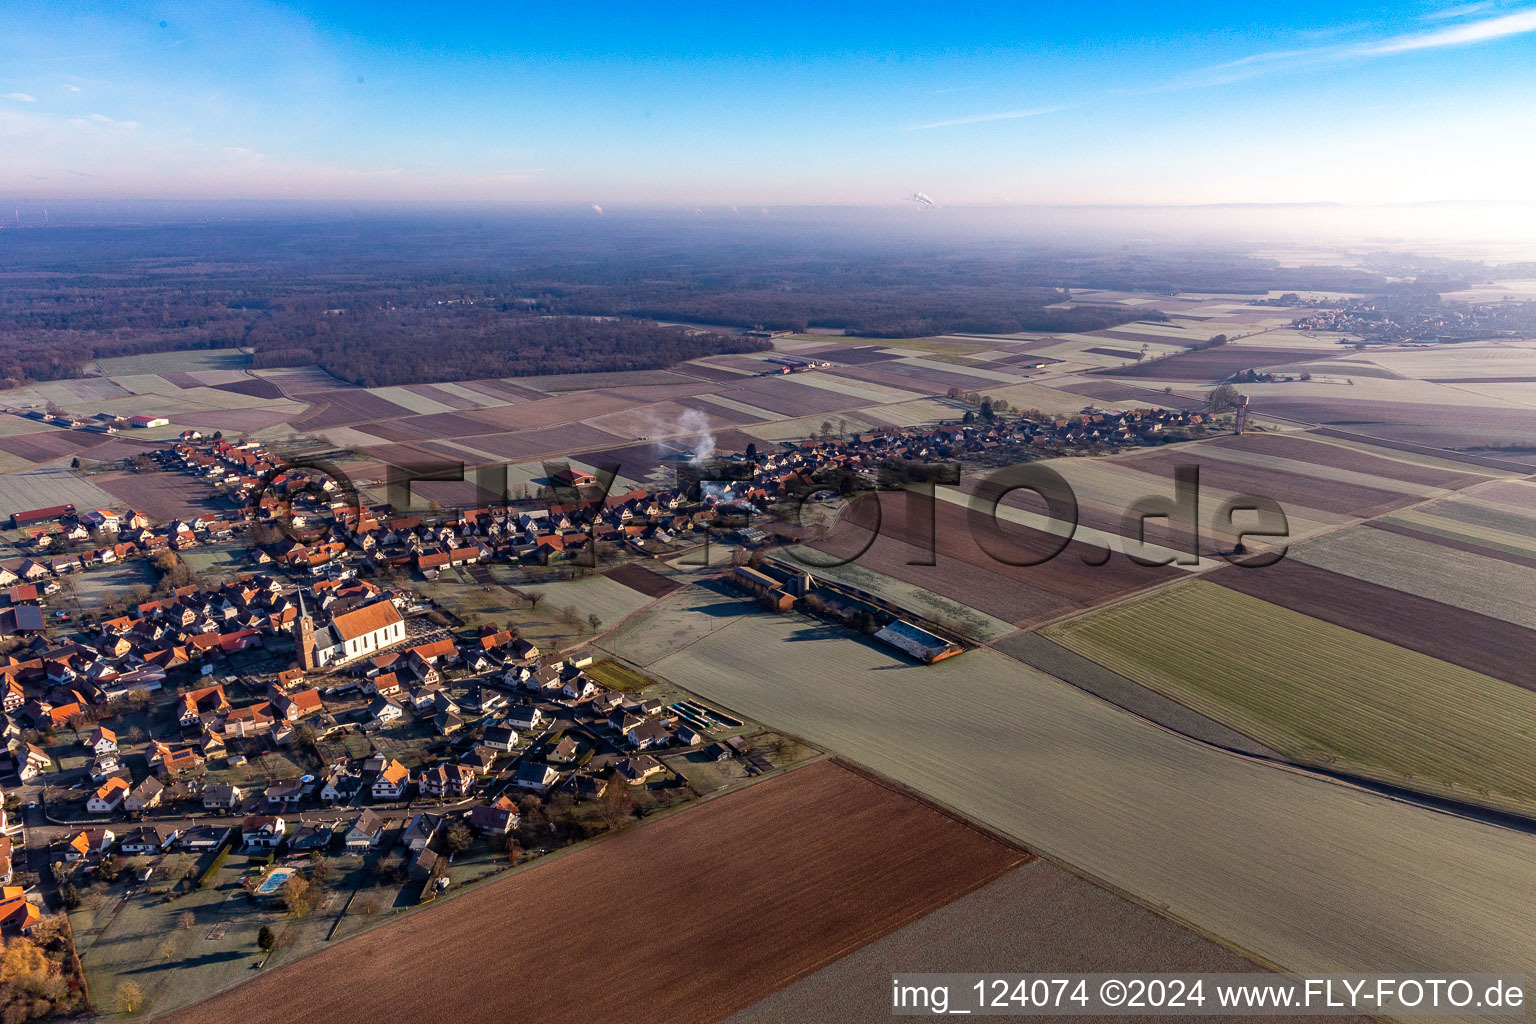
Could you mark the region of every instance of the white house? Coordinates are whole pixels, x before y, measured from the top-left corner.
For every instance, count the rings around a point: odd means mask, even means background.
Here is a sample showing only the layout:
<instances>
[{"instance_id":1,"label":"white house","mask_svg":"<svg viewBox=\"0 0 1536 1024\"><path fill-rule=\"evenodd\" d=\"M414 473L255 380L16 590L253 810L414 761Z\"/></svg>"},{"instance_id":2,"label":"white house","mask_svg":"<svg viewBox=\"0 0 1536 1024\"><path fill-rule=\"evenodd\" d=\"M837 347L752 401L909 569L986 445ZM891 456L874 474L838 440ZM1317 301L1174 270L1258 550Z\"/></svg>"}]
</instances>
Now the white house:
<instances>
[{"instance_id":1,"label":"white house","mask_svg":"<svg viewBox=\"0 0 1536 1024\"><path fill-rule=\"evenodd\" d=\"M391 760L378 775L372 786L372 794L375 799L397 800L403 797L410 781L410 772L396 760Z\"/></svg>"},{"instance_id":2,"label":"white house","mask_svg":"<svg viewBox=\"0 0 1536 1024\"><path fill-rule=\"evenodd\" d=\"M368 710L371 717L370 722L377 727L386 728L400 721L403 716L403 711L399 703L385 696L378 696L370 704Z\"/></svg>"},{"instance_id":3,"label":"white house","mask_svg":"<svg viewBox=\"0 0 1536 1024\"><path fill-rule=\"evenodd\" d=\"M117 754L119 750L116 733L112 730L104 726L98 726L91 735L88 742L94 753L99 756L110 754Z\"/></svg>"},{"instance_id":4,"label":"white house","mask_svg":"<svg viewBox=\"0 0 1536 1024\"><path fill-rule=\"evenodd\" d=\"M87 800L87 810L92 813L110 813L118 810L129 791L129 784L121 778L110 778Z\"/></svg>"},{"instance_id":5,"label":"white house","mask_svg":"<svg viewBox=\"0 0 1536 1024\"><path fill-rule=\"evenodd\" d=\"M251 815L242 822L242 835L245 845L250 848L273 849L280 845L286 834L286 823L281 816Z\"/></svg>"},{"instance_id":6,"label":"white house","mask_svg":"<svg viewBox=\"0 0 1536 1024\"><path fill-rule=\"evenodd\" d=\"M512 708L507 712L506 723L514 727L526 731L535 728L546 718L541 710L531 705L521 705Z\"/></svg>"}]
</instances>

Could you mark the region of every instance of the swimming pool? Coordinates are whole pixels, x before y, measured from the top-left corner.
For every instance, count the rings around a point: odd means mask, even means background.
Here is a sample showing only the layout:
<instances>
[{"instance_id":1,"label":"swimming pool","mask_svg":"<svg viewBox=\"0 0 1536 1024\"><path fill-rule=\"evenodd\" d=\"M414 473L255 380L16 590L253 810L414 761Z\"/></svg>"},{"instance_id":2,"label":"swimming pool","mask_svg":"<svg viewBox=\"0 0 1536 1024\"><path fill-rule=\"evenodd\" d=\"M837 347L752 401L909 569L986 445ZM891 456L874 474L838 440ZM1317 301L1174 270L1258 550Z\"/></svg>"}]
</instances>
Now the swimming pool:
<instances>
[{"instance_id":1,"label":"swimming pool","mask_svg":"<svg viewBox=\"0 0 1536 1024\"><path fill-rule=\"evenodd\" d=\"M276 894L282 887L295 873L294 869L283 867L276 867L262 881L256 889L256 895L267 896Z\"/></svg>"}]
</instances>

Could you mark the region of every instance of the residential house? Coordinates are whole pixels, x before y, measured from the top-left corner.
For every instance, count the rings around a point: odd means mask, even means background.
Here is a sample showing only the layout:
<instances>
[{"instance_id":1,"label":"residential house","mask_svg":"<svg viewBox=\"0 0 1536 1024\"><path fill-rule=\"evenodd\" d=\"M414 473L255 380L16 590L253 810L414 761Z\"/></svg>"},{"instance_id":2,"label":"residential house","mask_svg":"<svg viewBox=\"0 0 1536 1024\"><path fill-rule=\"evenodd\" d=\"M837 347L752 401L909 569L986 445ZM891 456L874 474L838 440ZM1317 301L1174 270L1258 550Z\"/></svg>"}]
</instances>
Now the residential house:
<instances>
[{"instance_id":1,"label":"residential house","mask_svg":"<svg viewBox=\"0 0 1536 1024\"><path fill-rule=\"evenodd\" d=\"M643 783L655 775L664 771L662 764L650 755L643 754L626 758L615 764L614 769L616 775L631 786Z\"/></svg>"},{"instance_id":2,"label":"residential house","mask_svg":"<svg viewBox=\"0 0 1536 1024\"><path fill-rule=\"evenodd\" d=\"M516 748L518 740L518 732L508 725L502 724L485 729L482 740L483 744L495 751L510 752Z\"/></svg>"},{"instance_id":3,"label":"residential house","mask_svg":"<svg viewBox=\"0 0 1536 1024\"><path fill-rule=\"evenodd\" d=\"M372 783L372 797L377 800L397 800L403 797L410 782L410 772L396 760L390 760Z\"/></svg>"},{"instance_id":4,"label":"residential house","mask_svg":"<svg viewBox=\"0 0 1536 1024\"><path fill-rule=\"evenodd\" d=\"M276 781L267 787L265 793L266 804L269 810L279 810L295 807L302 799L305 787L305 783L299 779Z\"/></svg>"},{"instance_id":5,"label":"residential house","mask_svg":"<svg viewBox=\"0 0 1536 1024\"><path fill-rule=\"evenodd\" d=\"M384 833L385 822L371 810L364 810L348 829L344 838L344 846L348 853L363 854L378 846Z\"/></svg>"},{"instance_id":6,"label":"residential house","mask_svg":"<svg viewBox=\"0 0 1536 1024\"><path fill-rule=\"evenodd\" d=\"M470 810L467 820L470 827L483 834L506 834L518 827L520 817L516 803L508 796L503 795L489 805L478 805Z\"/></svg>"},{"instance_id":7,"label":"residential house","mask_svg":"<svg viewBox=\"0 0 1536 1024\"><path fill-rule=\"evenodd\" d=\"M91 813L112 813L120 808L130 788L128 782L120 778L108 778L87 800L86 809Z\"/></svg>"},{"instance_id":8,"label":"residential house","mask_svg":"<svg viewBox=\"0 0 1536 1024\"><path fill-rule=\"evenodd\" d=\"M174 827L159 825L144 825L124 835L119 844L120 849L124 854L141 855L157 855L163 852L176 840L178 833Z\"/></svg>"},{"instance_id":9,"label":"residential house","mask_svg":"<svg viewBox=\"0 0 1536 1024\"><path fill-rule=\"evenodd\" d=\"M418 788L423 796L442 797L464 796L473 789L477 777L474 769L470 766L462 764L442 764L429 769L423 769L418 778Z\"/></svg>"},{"instance_id":10,"label":"residential house","mask_svg":"<svg viewBox=\"0 0 1536 1024\"><path fill-rule=\"evenodd\" d=\"M518 787L539 792L547 792L559 777L558 771L551 765L526 760L519 763L515 783Z\"/></svg>"},{"instance_id":11,"label":"residential house","mask_svg":"<svg viewBox=\"0 0 1536 1024\"><path fill-rule=\"evenodd\" d=\"M206 787L203 794L203 805L205 809L220 810L231 810L238 806L244 794L239 786L232 784L216 783Z\"/></svg>"},{"instance_id":12,"label":"residential house","mask_svg":"<svg viewBox=\"0 0 1536 1024\"><path fill-rule=\"evenodd\" d=\"M157 778L149 777L133 787L124 799L124 807L126 811L138 813L157 807L161 803L165 787Z\"/></svg>"},{"instance_id":13,"label":"residential house","mask_svg":"<svg viewBox=\"0 0 1536 1024\"><path fill-rule=\"evenodd\" d=\"M94 753L99 756L109 754L116 755L119 750L116 733L112 730L104 726L98 725L93 731L88 739L87 744Z\"/></svg>"},{"instance_id":14,"label":"residential house","mask_svg":"<svg viewBox=\"0 0 1536 1024\"><path fill-rule=\"evenodd\" d=\"M403 709L397 701L385 696L376 696L368 706L369 724L377 728L387 728L401 721L404 714Z\"/></svg>"},{"instance_id":15,"label":"residential house","mask_svg":"<svg viewBox=\"0 0 1536 1024\"><path fill-rule=\"evenodd\" d=\"M362 772L339 763L329 770L320 791L320 796L323 801L332 804L350 801L362 789Z\"/></svg>"},{"instance_id":16,"label":"residential house","mask_svg":"<svg viewBox=\"0 0 1536 1024\"><path fill-rule=\"evenodd\" d=\"M254 814L245 818L241 825L242 839L246 847L260 849L274 849L281 844L286 834L286 821L280 816Z\"/></svg>"},{"instance_id":17,"label":"residential house","mask_svg":"<svg viewBox=\"0 0 1536 1024\"><path fill-rule=\"evenodd\" d=\"M440 814L421 812L413 817L402 832L400 840L407 848L414 852L427 848L435 837L444 819Z\"/></svg>"},{"instance_id":18,"label":"residential house","mask_svg":"<svg viewBox=\"0 0 1536 1024\"><path fill-rule=\"evenodd\" d=\"M288 722L295 722L307 716L323 712L325 708L318 689L306 689L290 693L282 693L276 696L275 703L279 714Z\"/></svg>"},{"instance_id":19,"label":"residential house","mask_svg":"<svg viewBox=\"0 0 1536 1024\"><path fill-rule=\"evenodd\" d=\"M538 708L532 705L516 705L509 709L505 718L507 724L524 732L535 728L546 719L545 714Z\"/></svg>"},{"instance_id":20,"label":"residential house","mask_svg":"<svg viewBox=\"0 0 1536 1024\"><path fill-rule=\"evenodd\" d=\"M217 849L229 842L233 829L222 826L196 826L183 831L176 842L179 847L193 853L199 853Z\"/></svg>"}]
</instances>

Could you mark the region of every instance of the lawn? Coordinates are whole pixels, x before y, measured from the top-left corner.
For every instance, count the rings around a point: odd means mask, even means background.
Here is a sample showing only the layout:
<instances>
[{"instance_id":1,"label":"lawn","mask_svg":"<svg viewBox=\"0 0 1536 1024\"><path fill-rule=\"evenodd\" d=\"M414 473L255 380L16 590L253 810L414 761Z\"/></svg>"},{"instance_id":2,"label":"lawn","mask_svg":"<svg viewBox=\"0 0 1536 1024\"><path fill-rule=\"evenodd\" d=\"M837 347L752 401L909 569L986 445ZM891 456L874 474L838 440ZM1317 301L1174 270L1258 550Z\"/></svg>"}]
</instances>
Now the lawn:
<instances>
[{"instance_id":1,"label":"lawn","mask_svg":"<svg viewBox=\"0 0 1536 1024\"><path fill-rule=\"evenodd\" d=\"M636 692L655 683L654 680L612 659L604 659L587 668L586 673L597 682L610 689Z\"/></svg>"},{"instance_id":2,"label":"lawn","mask_svg":"<svg viewBox=\"0 0 1536 1024\"><path fill-rule=\"evenodd\" d=\"M1531 773L1532 740L1536 737L1536 693L1252 597L1199 581L1075 618L1041 631L1055 642L1244 733L1302 763L1343 770L1433 794L1518 813L1536 813L1536 776Z\"/></svg>"},{"instance_id":3,"label":"lawn","mask_svg":"<svg viewBox=\"0 0 1536 1024\"><path fill-rule=\"evenodd\" d=\"M470 624L493 623L517 628L521 636L547 651L560 650L590 636L592 631L585 618L590 612L572 599L571 584L562 582L536 582L535 571L504 564L484 566L491 582L479 583L469 571L462 569L442 572L433 582L411 581L410 587ZM527 593L538 592L545 596L533 607L513 590ZM566 618L562 608L570 604L578 614L574 621ZM614 590L629 590L620 584L612 583ZM471 567L481 574L483 567ZM539 569L538 574L547 574L547 570Z\"/></svg>"}]
</instances>

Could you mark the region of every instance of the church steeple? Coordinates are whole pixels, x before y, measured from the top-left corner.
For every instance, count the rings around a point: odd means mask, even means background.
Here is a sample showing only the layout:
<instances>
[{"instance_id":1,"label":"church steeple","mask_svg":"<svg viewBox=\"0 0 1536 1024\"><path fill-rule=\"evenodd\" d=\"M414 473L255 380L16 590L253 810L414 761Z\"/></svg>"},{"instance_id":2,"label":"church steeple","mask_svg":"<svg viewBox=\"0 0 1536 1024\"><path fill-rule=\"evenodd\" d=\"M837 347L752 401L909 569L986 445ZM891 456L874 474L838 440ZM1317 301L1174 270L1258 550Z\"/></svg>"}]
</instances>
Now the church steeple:
<instances>
[{"instance_id":1,"label":"church steeple","mask_svg":"<svg viewBox=\"0 0 1536 1024\"><path fill-rule=\"evenodd\" d=\"M298 661L302 670L307 673L315 670L317 666L314 638L315 631L314 624L305 607L302 587L298 589L299 611L293 634Z\"/></svg>"}]
</instances>

